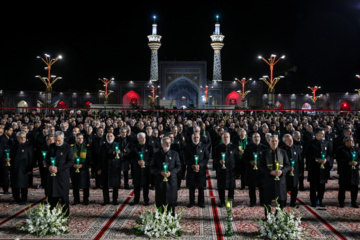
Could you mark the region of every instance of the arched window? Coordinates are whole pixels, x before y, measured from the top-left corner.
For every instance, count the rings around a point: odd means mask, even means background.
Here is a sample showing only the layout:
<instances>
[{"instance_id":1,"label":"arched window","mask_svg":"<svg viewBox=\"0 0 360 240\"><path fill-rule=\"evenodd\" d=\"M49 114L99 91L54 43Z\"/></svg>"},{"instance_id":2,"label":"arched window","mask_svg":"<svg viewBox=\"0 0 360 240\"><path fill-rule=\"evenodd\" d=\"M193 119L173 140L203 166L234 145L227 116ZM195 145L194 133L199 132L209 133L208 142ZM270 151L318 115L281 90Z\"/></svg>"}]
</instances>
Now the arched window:
<instances>
[{"instance_id":1,"label":"arched window","mask_svg":"<svg viewBox=\"0 0 360 240\"><path fill-rule=\"evenodd\" d=\"M17 108L18 107L20 108L20 112L23 113L27 112L27 109L25 108L28 108L28 103L26 101L22 100L17 104Z\"/></svg>"}]
</instances>

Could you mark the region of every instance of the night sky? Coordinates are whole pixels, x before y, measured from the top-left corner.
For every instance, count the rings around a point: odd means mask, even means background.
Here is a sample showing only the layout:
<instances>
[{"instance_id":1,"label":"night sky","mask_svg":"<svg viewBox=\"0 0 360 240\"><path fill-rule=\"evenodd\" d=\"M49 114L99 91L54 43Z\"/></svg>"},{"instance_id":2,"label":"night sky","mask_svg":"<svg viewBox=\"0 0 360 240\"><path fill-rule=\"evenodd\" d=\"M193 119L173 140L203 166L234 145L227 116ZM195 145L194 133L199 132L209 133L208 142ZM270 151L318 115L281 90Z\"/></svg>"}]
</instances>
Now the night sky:
<instances>
[{"instance_id":1,"label":"night sky","mask_svg":"<svg viewBox=\"0 0 360 240\"><path fill-rule=\"evenodd\" d=\"M119 1L108 3L100 1L95 4L74 5L54 4L49 5L10 3L9 8L2 8L1 20L2 24L1 35L1 90L30 90L41 91L45 89L44 85L35 75L46 76L45 65L35 56L44 56L44 52L54 57L61 54L64 58L53 65L52 74L63 77L53 87L55 91L95 91L98 79L102 77L138 81L150 80L150 51L147 36L151 34L152 16L157 15L158 34L162 36L162 45L159 51L159 61L207 61L208 79L212 80L213 50L210 45L210 36L214 32L215 17L218 13L225 45L221 52L223 80L228 81L244 77L256 79L269 74L269 66L257 58L258 54L268 59L271 54L286 55L286 59L279 62L275 67L274 75L286 75L277 85L276 91L283 93L308 93L307 85L322 85L321 93L334 92L354 92L354 88L360 88L360 80L354 76L360 73L360 0L331 0L293 1L252 0L246 1L200 1L167 1L163 4L151 3L160 1Z\"/></svg>"}]
</instances>

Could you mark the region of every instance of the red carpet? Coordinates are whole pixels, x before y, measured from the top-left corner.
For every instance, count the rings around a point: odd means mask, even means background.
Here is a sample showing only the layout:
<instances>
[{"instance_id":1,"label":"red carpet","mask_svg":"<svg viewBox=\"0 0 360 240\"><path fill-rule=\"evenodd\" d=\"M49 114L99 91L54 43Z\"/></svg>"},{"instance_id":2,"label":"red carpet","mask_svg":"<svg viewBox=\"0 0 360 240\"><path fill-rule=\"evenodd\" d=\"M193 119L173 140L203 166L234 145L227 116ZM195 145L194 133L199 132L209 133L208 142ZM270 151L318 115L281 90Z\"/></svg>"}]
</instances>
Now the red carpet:
<instances>
[{"instance_id":1,"label":"red carpet","mask_svg":"<svg viewBox=\"0 0 360 240\"><path fill-rule=\"evenodd\" d=\"M182 225L187 227L181 239L212 239L216 240L229 239L253 239L258 230L253 220L264 216L264 210L262 206L249 207L248 190L235 190L233 217L234 221L232 227L235 233L234 237L228 238L223 235L227 228L227 223L225 219L227 215L225 208L217 208L218 194L216 188L217 184L210 164L209 163L207 186L205 193L206 208L202 209L196 206L190 209L186 207L188 203L188 191L185 187L185 181L182 185L183 187L178 193L178 204L176 211L183 209ZM110 205L102 206L102 193L100 189L90 189L90 204L86 206L82 205L70 206L71 216L69 223L70 233L62 236L49 236L45 239L135 239L132 229L140 212L151 207L144 207L142 200L138 206L128 206L133 197L133 190L119 189L119 202L117 206ZM339 208L337 200L337 179L327 182L324 200L325 208L313 208L309 206L309 184L305 182L306 191L300 191L298 197L298 213L302 212L302 226L306 228L306 234L310 236L306 239L360 239L360 209L350 208L350 193L346 193L346 208ZM33 235L27 234L16 229L26 218L25 212L30 207L14 204L10 195L0 195L0 239L38 239ZM29 203L34 207L44 200L43 189L29 189ZM39 184L38 172L35 171L34 185ZM154 204L154 191L150 191L150 200ZM73 198L70 190L70 198L72 203ZM336 173L332 172L332 176L336 177ZM241 182L237 180L237 187Z\"/></svg>"}]
</instances>

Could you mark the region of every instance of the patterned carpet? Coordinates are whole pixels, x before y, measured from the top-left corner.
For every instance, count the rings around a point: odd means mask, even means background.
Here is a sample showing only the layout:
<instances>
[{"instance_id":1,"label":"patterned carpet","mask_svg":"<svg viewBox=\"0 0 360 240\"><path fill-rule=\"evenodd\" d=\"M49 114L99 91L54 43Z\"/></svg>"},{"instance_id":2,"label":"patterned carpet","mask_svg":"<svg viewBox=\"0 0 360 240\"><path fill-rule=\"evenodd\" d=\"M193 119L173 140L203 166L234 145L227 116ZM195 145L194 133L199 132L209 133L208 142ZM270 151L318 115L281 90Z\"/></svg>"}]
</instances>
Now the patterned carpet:
<instances>
[{"instance_id":1,"label":"patterned carpet","mask_svg":"<svg viewBox=\"0 0 360 240\"><path fill-rule=\"evenodd\" d=\"M254 239L258 230L253 220L264 216L264 210L262 206L249 207L248 190L235 190L233 214L234 221L232 227L235 233L235 237L229 238L222 235L226 232L227 223L225 219L227 214L225 208L217 208L218 198L216 187L216 181L210 164L209 163L208 178L208 187L205 192L205 201L206 207L203 209L196 206L190 209L186 207L188 203L188 191L185 187L184 181L178 195L178 204L176 211L183 209L182 225L187 227L181 239ZM133 198L133 190L119 189L119 202L117 206L112 205L102 206L102 193L100 189L90 189L90 202L88 206L81 205L71 206L71 217L69 222L70 232L62 236L48 236L42 239L144 239L147 237L135 237L132 228L141 211L151 208L151 206L145 207L141 199L140 205L132 206L128 204ZM299 205L297 212L302 212L302 226L306 228L307 239L360 239L360 209L350 208L350 193L346 192L346 208L338 208L336 171L331 173L334 179L328 182L324 199L325 208L313 208L309 206L309 184L305 182L306 191L299 191L297 204ZM33 236L17 230L17 228L26 218L24 211L30 207L14 204L10 195L0 195L0 239L40 239ZM34 208L39 203L45 200L43 190L32 188L29 192L29 202ZM39 184L38 171L35 170L34 186ZM154 203L154 191L150 191L150 201ZM72 204L73 196L70 190L70 200ZM240 180L237 180L237 186L240 186Z\"/></svg>"}]
</instances>

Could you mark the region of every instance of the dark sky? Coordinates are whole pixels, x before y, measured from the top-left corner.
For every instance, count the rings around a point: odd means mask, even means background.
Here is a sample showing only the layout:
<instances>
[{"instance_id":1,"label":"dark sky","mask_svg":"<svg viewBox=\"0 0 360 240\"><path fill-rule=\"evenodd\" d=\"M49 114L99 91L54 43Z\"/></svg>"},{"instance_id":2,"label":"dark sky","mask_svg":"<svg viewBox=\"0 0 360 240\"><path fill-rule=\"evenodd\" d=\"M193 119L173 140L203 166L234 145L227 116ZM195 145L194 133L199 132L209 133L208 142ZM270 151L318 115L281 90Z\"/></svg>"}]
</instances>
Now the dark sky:
<instances>
[{"instance_id":1,"label":"dark sky","mask_svg":"<svg viewBox=\"0 0 360 240\"><path fill-rule=\"evenodd\" d=\"M70 4L66 5L58 1L49 5L40 4L33 1L29 4L12 3L8 8L3 8L0 19L2 23L1 36L1 90L44 90L44 84L35 75L46 76L45 66L36 56L46 53L54 57L61 53L63 59L53 65L52 74L64 77L54 84L54 90L65 91L72 89L76 91L86 90L93 91L100 77L113 77L117 80L128 80L141 81L149 79L150 57L147 35L151 35L152 16L157 14L158 34L162 36L162 45L159 51L159 61L187 60L208 61L208 80L212 79L213 50L210 45L210 35L213 34L216 14L220 15L221 32L225 37L222 52L222 69L224 81L231 81L235 78L250 77L256 79L270 72L268 65L256 56L261 55L267 58L273 53L279 56L286 54L286 59L279 62L275 67L274 75L286 75L276 86L276 92L289 93L297 93L308 92L307 85L322 85L321 92L354 92L354 88L360 88L360 80L355 78L355 74L360 74L360 0L345 0L333 1L329 0L295 1L253 0L249 1L167 1L161 4L156 1L113 1L109 3L98 1L92 5L88 3L81 6Z\"/></svg>"}]
</instances>

